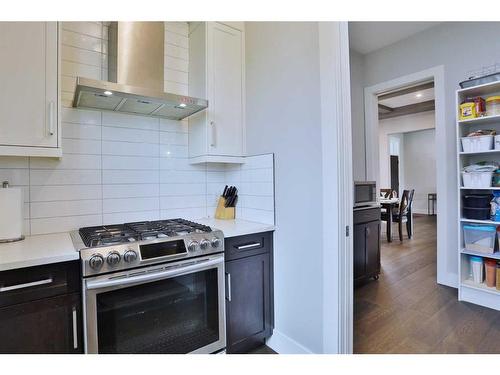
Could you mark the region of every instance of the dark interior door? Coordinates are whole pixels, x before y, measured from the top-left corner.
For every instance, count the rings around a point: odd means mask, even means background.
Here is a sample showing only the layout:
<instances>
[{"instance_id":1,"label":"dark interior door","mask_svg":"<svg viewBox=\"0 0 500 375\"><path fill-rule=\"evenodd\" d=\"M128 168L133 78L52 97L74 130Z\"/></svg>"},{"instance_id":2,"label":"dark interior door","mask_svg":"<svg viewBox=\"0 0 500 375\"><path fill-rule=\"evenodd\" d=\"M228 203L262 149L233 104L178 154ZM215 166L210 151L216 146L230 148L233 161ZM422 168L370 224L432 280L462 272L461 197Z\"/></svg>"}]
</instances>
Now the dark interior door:
<instances>
[{"instance_id":1,"label":"dark interior door","mask_svg":"<svg viewBox=\"0 0 500 375\"><path fill-rule=\"evenodd\" d=\"M394 191L399 192L399 156L391 155L390 158L390 167L391 185L391 189Z\"/></svg>"}]
</instances>

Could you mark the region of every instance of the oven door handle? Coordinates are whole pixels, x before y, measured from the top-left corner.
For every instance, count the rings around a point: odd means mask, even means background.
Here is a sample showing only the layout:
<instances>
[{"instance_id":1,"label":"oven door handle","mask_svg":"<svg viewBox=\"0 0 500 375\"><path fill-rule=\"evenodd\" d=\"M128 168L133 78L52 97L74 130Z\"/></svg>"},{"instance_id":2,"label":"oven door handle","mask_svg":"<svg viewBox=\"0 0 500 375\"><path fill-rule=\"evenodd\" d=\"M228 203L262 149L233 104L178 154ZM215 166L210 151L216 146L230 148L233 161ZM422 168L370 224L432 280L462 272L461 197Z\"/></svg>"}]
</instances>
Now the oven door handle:
<instances>
[{"instance_id":1,"label":"oven door handle","mask_svg":"<svg viewBox=\"0 0 500 375\"><path fill-rule=\"evenodd\" d=\"M149 282L173 277L185 274L194 271L204 269L213 265L217 265L224 262L224 257L219 257L217 258L209 259L200 261L195 264L186 266L180 265L174 269L166 270L158 272L143 274L126 278L111 278L103 280L89 281L86 284L86 289L88 290L105 288L119 285L121 286L139 283L140 282Z\"/></svg>"}]
</instances>

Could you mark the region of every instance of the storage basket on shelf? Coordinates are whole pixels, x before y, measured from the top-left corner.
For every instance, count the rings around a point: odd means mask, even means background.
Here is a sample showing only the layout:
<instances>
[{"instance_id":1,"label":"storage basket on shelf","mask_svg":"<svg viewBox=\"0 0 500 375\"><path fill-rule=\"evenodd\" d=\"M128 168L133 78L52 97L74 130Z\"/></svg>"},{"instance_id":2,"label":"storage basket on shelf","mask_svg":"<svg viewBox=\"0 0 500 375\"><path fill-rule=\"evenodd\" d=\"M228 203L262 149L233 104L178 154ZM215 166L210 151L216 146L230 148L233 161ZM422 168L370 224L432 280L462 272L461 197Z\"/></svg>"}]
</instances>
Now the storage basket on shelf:
<instances>
[{"instance_id":1,"label":"storage basket on shelf","mask_svg":"<svg viewBox=\"0 0 500 375\"><path fill-rule=\"evenodd\" d=\"M492 225L464 225L463 228L464 242L464 246L466 250L473 251L486 254L490 254L494 253L495 247L496 227Z\"/></svg>"},{"instance_id":2,"label":"storage basket on shelf","mask_svg":"<svg viewBox=\"0 0 500 375\"><path fill-rule=\"evenodd\" d=\"M491 187L492 183L493 172L462 172L463 186L467 188L487 188Z\"/></svg>"},{"instance_id":3,"label":"storage basket on shelf","mask_svg":"<svg viewBox=\"0 0 500 375\"><path fill-rule=\"evenodd\" d=\"M474 136L462 137L461 140L463 151L468 153L475 152L480 152L485 151L492 150L494 146L494 135L484 135L482 136Z\"/></svg>"},{"instance_id":4,"label":"storage basket on shelf","mask_svg":"<svg viewBox=\"0 0 500 375\"><path fill-rule=\"evenodd\" d=\"M463 217L467 219L484 220L489 220L491 216L491 203L492 195L490 194L467 194L463 196Z\"/></svg>"}]
</instances>

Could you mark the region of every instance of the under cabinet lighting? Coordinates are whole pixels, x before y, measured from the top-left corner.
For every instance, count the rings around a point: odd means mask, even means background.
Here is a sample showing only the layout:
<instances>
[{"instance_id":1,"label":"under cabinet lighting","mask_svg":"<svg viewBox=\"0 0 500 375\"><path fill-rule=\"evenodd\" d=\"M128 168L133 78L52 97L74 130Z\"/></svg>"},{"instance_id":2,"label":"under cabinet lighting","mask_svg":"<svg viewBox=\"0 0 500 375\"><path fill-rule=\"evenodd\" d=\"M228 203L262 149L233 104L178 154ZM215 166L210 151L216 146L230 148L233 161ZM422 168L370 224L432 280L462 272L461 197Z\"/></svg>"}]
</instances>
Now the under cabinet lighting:
<instances>
[{"instance_id":1,"label":"under cabinet lighting","mask_svg":"<svg viewBox=\"0 0 500 375\"><path fill-rule=\"evenodd\" d=\"M186 106L186 104L184 103L180 103L179 106L181 108L185 108Z\"/></svg>"},{"instance_id":2,"label":"under cabinet lighting","mask_svg":"<svg viewBox=\"0 0 500 375\"><path fill-rule=\"evenodd\" d=\"M416 98L421 98L423 96L422 93L417 93L416 96Z\"/></svg>"},{"instance_id":3,"label":"under cabinet lighting","mask_svg":"<svg viewBox=\"0 0 500 375\"><path fill-rule=\"evenodd\" d=\"M104 95L109 96L111 96L113 93L110 91L104 91Z\"/></svg>"}]
</instances>

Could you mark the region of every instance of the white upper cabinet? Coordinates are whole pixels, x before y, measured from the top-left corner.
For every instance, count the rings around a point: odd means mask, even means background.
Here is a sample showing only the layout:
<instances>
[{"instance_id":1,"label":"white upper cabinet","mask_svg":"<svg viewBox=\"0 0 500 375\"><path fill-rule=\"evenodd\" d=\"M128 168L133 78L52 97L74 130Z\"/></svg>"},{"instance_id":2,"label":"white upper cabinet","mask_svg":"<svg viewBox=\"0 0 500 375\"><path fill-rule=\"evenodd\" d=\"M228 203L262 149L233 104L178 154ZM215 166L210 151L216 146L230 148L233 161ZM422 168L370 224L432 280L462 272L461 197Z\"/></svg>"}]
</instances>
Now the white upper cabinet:
<instances>
[{"instance_id":1,"label":"white upper cabinet","mask_svg":"<svg viewBox=\"0 0 500 375\"><path fill-rule=\"evenodd\" d=\"M189 52L189 95L208 99L208 109L199 114L189 117L189 153L194 162L235 162L240 163L245 155L244 71L244 31L216 22L190 24Z\"/></svg>"},{"instance_id":2,"label":"white upper cabinet","mask_svg":"<svg viewBox=\"0 0 500 375\"><path fill-rule=\"evenodd\" d=\"M56 22L0 22L0 49L2 57L0 61L0 155L47 156L55 157L61 156L60 139L58 88L58 26Z\"/></svg>"}]
</instances>

